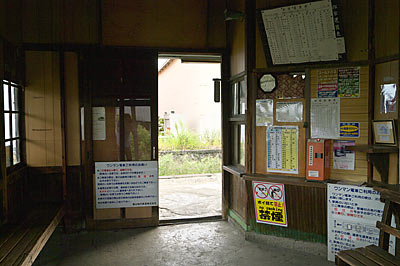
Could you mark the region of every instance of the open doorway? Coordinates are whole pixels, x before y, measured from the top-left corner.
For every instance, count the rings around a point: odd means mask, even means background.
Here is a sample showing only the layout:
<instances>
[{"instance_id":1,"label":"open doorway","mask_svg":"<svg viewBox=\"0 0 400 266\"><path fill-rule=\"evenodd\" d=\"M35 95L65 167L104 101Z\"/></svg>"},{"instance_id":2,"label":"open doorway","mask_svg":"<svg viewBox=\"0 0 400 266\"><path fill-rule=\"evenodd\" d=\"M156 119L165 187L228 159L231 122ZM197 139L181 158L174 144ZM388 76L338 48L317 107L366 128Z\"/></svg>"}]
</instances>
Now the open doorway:
<instances>
[{"instance_id":1,"label":"open doorway","mask_svg":"<svg viewBox=\"0 0 400 266\"><path fill-rule=\"evenodd\" d=\"M201 218L221 216L222 196L222 179L221 175L222 163L221 130L221 104L214 102L214 86L213 79L221 77L221 64L220 56L160 54L158 61L158 106L159 128L159 217L161 221Z\"/></svg>"}]
</instances>

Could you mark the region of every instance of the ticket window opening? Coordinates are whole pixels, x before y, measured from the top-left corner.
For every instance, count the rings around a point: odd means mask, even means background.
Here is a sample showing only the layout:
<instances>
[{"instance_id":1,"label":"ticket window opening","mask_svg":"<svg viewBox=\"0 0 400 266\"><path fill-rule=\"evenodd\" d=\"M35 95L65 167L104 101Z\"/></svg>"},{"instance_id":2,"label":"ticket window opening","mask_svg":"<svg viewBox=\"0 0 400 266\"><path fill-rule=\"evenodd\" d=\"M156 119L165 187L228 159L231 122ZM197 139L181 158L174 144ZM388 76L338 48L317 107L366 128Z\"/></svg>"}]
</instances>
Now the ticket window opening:
<instances>
[{"instance_id":1,"label":"ticket window opening","mask_svg":"<svg viewBox=\"0 0 400 266\"><path fill-rule=\"evenodd\" d=\"M330 155L329 157L331 146L331 140L317 139L309 139L307 145L307 165L306 178L309 180L315 180L322 181L330 178Z\"/></svg>"}]
</instances>

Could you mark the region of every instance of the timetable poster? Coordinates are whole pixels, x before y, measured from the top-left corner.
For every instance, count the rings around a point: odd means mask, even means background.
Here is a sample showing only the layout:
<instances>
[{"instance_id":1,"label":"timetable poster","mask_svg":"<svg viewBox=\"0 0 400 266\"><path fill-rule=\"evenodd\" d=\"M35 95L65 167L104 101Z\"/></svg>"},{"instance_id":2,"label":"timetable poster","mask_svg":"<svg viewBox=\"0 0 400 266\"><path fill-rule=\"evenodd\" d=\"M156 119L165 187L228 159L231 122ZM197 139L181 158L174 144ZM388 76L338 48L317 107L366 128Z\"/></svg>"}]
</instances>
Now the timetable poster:
<instances>
[{"instance_id":1,"label":"timetable poster","mask_svg":"<svg viewBox=\"0 0 400 266\"><path fill-rule=\"evenodd\" d=\"M315 98L311 100L311 138L334 139L340 139L340 98Z\"/></svg>"},{"instance_id":2,"label":"timetable poster","mask_svg":"<svg viewBox=\"0 0 400 266\"><path fill-rule=\"evenodd\" d=\"M267 172L283 173L294 174L298 174L298 127L294 126L273 126L267 128Z\"/></svg>"},{"instance_id":3,"label":"timetable poster","mask_svg":"<svg viewBox=\"0 0 400 266\"><path fill-rule=\"evenodd\" d=\"M142 207L158 206L158 161L124 161L122 162L95 162L95 179L96 209L113 208Z\"/></svg>"},{"instance_id":4,"label":"timetable poster","mask_svg":"<svg viewBox=\"0 0 400 266\"><path fill-rule=\"evenodd\" d=\"M334 184L328 184L327 191L327 196L328 244L328 260L335 261L335 256L339 251L344 250L353 249L370 245L378 245L379 237L379 230L376 226L376 222L382 219L384 205L380 200L380 193L372 188L348 185ZM389 251L394 255L394 237L390 236ZM394 218L391 223L394 224Z\"/></svg>"},{"instance_id":5,"label":"timetable poster","mask_svg":"<svg viewBox=\"0 0 400 266\"><path fill-rule=\"evenodd\" d=\"M359 98L360 96L360 69L358 68L344 68L342 69L338 69L338 76L337 80L338 86L338 97L347 98Z\"/></svg>"},{"instance_id":6,"label":"timetable poster","mask_svg":"<svg viewBox=\"0 0 400 266\"><path fill-rule=\"evenodd\" d=\"M333 4L331 0L323 0L302 4L264 10L260 11L264 27L265 33L272 59L273 64L288 64L337 60L341 59L341 54L345 53L344 40L341 31L338 14L337 5Z\"/></svg>"}]
</instances>

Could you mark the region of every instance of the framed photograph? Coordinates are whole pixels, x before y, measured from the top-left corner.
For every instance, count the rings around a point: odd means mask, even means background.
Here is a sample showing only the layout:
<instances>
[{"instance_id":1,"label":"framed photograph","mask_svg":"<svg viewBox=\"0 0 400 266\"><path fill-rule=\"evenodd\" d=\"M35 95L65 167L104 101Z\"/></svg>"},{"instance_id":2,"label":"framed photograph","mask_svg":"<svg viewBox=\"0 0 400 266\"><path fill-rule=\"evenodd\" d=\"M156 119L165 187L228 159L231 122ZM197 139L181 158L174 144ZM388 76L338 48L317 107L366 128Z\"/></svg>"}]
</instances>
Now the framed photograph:
<instances>
[{"instance_id":1,"label":"framed photograph","mask_svg":"<svg viewBox=\"0 0 400 266\"><path fill-rule=\"evenodd\" d=\"M374 140L374 144L397 145L396 144L396 140L395 125L394 120L376 120L372 121Z\"/></svg>"}]
</instances>

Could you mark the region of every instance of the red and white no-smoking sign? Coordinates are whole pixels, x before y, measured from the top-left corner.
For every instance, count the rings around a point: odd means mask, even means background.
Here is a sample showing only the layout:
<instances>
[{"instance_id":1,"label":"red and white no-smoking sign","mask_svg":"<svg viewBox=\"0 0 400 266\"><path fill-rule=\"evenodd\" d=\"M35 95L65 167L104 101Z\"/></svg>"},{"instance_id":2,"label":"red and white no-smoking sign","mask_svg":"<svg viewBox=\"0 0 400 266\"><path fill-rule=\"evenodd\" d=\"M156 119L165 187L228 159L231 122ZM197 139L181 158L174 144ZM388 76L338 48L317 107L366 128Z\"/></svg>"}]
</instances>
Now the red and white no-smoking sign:
<instances>
[{"instance_id":1,"label":"red and white no-smoking sign","mask_svg":"<svg viewBox=\"0 0 400 266\"><path fill-rule=\"evenodd\" d=\"M287 221L285 199L285 195L284 184L273 183L263 182L259 182L253 181L253 192L255 207L256 217L257 223L263 223L281 226L287 226Z\"/></svg>"}]
</instances>

